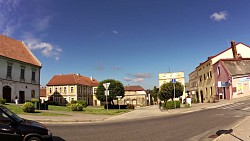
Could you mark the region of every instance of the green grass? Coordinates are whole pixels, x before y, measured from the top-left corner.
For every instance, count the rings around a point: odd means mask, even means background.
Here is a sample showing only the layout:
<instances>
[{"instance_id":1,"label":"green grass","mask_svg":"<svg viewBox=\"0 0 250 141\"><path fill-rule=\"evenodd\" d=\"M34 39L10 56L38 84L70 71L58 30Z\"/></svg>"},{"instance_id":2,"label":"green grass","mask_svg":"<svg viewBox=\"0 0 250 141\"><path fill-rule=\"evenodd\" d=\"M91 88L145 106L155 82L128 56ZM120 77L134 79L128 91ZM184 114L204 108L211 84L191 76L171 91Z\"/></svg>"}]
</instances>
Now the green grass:
<instances>
[{"instance_id":1,"label":"green grass","mask_svg":"<svg viewBox=\"0 0 250 141\"><path fill-rule=\"evenodd\" d=\"M93 107L94 106L90 106L88 107L83 109L83 111L73 111L75 112L85 114L90 114L105 115L115 115L125 113L131 111L131 109L121 109L120 111L117 109L109 109L107 113L107 111L103 106ZM57 111L70 112L74 112L70 110L71 109L65 106L59 106L49 105L48 109L52 111Z\"/></svg>"},{"instance_id":2,"label":"green grass","mask_svg":"<svg viewBox=\"0 0 250 141\"><path fill-rule=\"evenodd\" d=\"M59 106L49 105L48 108L50 110L35 110L35 113L27 113L23 112L21 105L9 104L5 104L7 105L3 105L18 115L27 115L44 116L59 116L61 115L66 116L68 112L75 112L83 114L88 114L105 115L116 115L128 112L132 110L133 109L120 109L122 110L114 109L108 109L108 111L102 106L95 107L91 106L88 107L83 109L83 111L71 111L71 109L65 106Z\"/></svg>"},{"instance_id":3,"label":"green grass","mask_svg":"<svg viewBox=\"0 0 250 141\"><path fill-rule=\"evenodd\" d=\"M43 116L53 116L66 115L64 114L56 113L48 112L44 111L44 112L40 110L39 111L35 110L35 113L29 113L23 112L21 105L22 107L22 105L6 104L7 105L3 105L6 107L16 114L19 115L28 115Z\"/></svg>"}]
</instances>

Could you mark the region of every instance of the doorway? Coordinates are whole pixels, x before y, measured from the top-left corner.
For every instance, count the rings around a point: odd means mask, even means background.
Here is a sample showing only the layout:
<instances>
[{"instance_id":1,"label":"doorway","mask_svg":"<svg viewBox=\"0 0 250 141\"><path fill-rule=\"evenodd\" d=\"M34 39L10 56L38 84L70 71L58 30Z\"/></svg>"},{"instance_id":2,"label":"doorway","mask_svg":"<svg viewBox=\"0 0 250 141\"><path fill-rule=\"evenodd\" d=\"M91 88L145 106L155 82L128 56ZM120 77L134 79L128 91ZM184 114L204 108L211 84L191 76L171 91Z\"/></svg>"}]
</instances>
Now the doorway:
<instances>
[{"instance_id":1,"label":"doorway","mask_svg":"<svg viewBox=\"0 0 250 141\"><path fill-rule=\"evenodd\" d=\"M4 86L3 89L3 99L7 99L6 100L7 103L11 103L11 87L8 86Z\"/></svg>"},{"instance_id":2,"label":"doorway","mask_svg":"<svg viewBox=\"0 0 250 141\"><path fill-rule=\"evenodd\" d=\"M203 103L203 91L200 91L201 99L201 103Z\"/></svg>"},{"instance_id":3,"label":"doorway","mask_svg":"<svg viewBox=\"0 0 250 141\"><path fill-rule=\"evenodd\" d=\"M23 91L19 91L19 103L21 103L21 104L25 102L25 92Z\"/></svg>"}]
</instances>

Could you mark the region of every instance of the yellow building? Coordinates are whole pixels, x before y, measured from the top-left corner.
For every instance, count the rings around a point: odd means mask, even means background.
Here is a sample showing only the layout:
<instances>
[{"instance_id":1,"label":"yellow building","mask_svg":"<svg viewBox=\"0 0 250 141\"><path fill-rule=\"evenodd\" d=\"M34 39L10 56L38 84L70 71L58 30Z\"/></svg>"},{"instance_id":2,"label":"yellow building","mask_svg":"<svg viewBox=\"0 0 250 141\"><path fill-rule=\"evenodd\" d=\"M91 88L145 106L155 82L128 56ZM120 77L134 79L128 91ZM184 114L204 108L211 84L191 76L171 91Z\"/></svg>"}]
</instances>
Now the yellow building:
<instances>
[{"instance_id":1,"label":"yellow building","mask_svg":"<svg viewBox=\"0 0 250 141\"><path fill-rule=\"evenodd\" d=\"M202 102L208 102L211 98L215 98L216 94L215 84L214 71L213 65L219 60L221 59L234 58L237 56L240 56L244 58L249 58L250 56L250 47L242 43L237 43L236 45L234 41L231 42L231 47L230 47L227 49L214 56L208 57L208 58L205 62L201 63L200 64L197 68L196 66L196 70L198 74L198 85L199 101Z\"/></svg>"},{"instance_id":2,"label":"yellow building","mask_svg":"<svg viewBox=\"0 0 250 141\"><path fill-rule=\"evenodd\" d=\"M185 81L184 72L171 72L167 73L159 73L159 88L160 88L162 84L169 82L173 81L172 80L172 79L176 79L176 81L181 83L184 87L183 95L182 98L183 96L182 100L185 96L186 98L185 89Z\"/></svg>"},{"instance_id":3,"label":"yellow building","mask_svg":"<svg viewBox=\"0 0 250 141\"><path fill-rule=\"evenodd\" d=\"M98 106L100 105L100 101L96 99L95 92L98 85L98 81L90 77L83 76L79 74L62 74L60 75L56 75L49 81L47 85L46 90L47 99L50 101L56 102L60 105L64 105L71 102L73 100L86 100L89 106L90 105Z\"/></svg>"}]
</instances>

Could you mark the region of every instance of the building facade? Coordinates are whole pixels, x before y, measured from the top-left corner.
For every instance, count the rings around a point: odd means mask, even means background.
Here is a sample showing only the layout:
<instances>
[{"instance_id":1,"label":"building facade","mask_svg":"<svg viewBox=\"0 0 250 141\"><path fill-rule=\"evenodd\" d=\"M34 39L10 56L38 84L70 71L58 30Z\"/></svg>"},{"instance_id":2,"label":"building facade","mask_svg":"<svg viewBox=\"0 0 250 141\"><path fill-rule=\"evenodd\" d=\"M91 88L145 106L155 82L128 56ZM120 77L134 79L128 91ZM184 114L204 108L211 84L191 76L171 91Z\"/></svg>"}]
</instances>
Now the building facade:
<instances>
[{"instance_id":1,"label":"building facade","mask_svg":"<svg viewBox=\"0 0 250 141\"><path fill-rule=\"evenodd\" d=\"M124 105L129 104L133 104L135 106L146 106L147 104L147 94L145 90L140 86L136 85L138 86L125 86L124 88L125 92L124 96L121 100L121 103L126 104Z\"/></svg>"},{"instance_id":2,"label":"building facade","mask_svg":"<svg viewBox=\"0 0 250 141\"><path fill-rule=\"evenodd\" d=\"M237 58L235 59L224 59L220 60L214 64L215 83L216 95L218 100L222 99L226 99L228 100L248 95L250 95L250 58Z\"/></svg>"},{"instance_id":3,"label":"building facade","mask_svg":"<svg viewBox=\"0 0 250 141\"><path fill-rule=\"evenodd\" d=\"M198 73L198 85L199 101L202 102L207 102L212 98L216 98L216 93L214 73L214 69L213 65L219 60L222 59L231 58L235 58L235 56L240 56L246 58L250 57L250 54L247 52L250 52L250 47L242 43L238 43L237 46L233 40L231 43L231 47L230 47L222 52L214 56L208 57L208 58L205 62L201 63L200 64L196 69L196 70Z\"/></svg>"},{"instance_id":4,"label":"building facade","mask_svg":"<svg viewBox=\"0 0 250 141\"><path fill-rule=\"evenodd\" d=\"M184 72L171 72L167 73L159 73L159 88L160 88L162 84L167 83L172 81L173 78L174 80L175 78L176 82L180 82L184 87L183 95L182 96L182 100L184 100L187 95L186 93L185 86L185 81Z\"/></svg>"},{"instance_id":5,"label":"building facade","mask_svg":"<svg viewBox=\"0 0 250 141\"><path fill-rule=\"evenodd\" d=\"M95 92L98 85L98 81L92 77L89 77L83 76L79 74L59 74L61 75L56 75L49 81L47 85L46 90L47 99L50 101L56 102L60 105L64 105L71 102L73 100L86 100L89 106L90 105L98 106L100 105L100 101L95 97Z\"/></svg>"},{"instance_id":6,"label":"building facade","mask_svg":"<svg viewBox=\"0 0 250 141\"><path fill-rule=\"evenodd\" d=\"M196 99L199 100L198 87L198 72L195 70L189 74L189 89L192 99Z\"/></svg>"},{"instance_id":7,"label":"building facade","mask_svg":"<svg viewBox=\"0 0 250 141\"><path fill-rule=\"evenodd\" d=\"M8 37L1 35L0 36L0 91L0 97L6 99L7 102L13 102L17 97L19 102L19 103L23 103L28 100L35 98L39 99L40 95L40 70L42 65L39 61L32 53L24 43Z\"/></svg>"}]
</instances>

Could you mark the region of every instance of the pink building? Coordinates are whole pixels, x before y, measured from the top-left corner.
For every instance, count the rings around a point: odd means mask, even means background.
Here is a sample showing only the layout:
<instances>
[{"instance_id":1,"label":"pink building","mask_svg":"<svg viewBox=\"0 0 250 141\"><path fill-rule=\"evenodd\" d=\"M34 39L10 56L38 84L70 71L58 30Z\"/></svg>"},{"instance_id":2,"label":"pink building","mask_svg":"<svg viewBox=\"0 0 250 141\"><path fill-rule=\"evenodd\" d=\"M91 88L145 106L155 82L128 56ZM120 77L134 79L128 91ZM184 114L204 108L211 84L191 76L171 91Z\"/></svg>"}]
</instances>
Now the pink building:
<instances>
[{"instance_id":1,"label":"pink building","mask_svg":"<svg viewBox=\"0 0 250 141\"><path fill-rule=\"evenodd\" d=\"M250 95L250 58L241 58L240 56L230 59L222 59L215 63L214 65L215 83L216 91L216 95L217 99L225 99L229 100L235 98Z\"/></svg>"}]
</instances>

